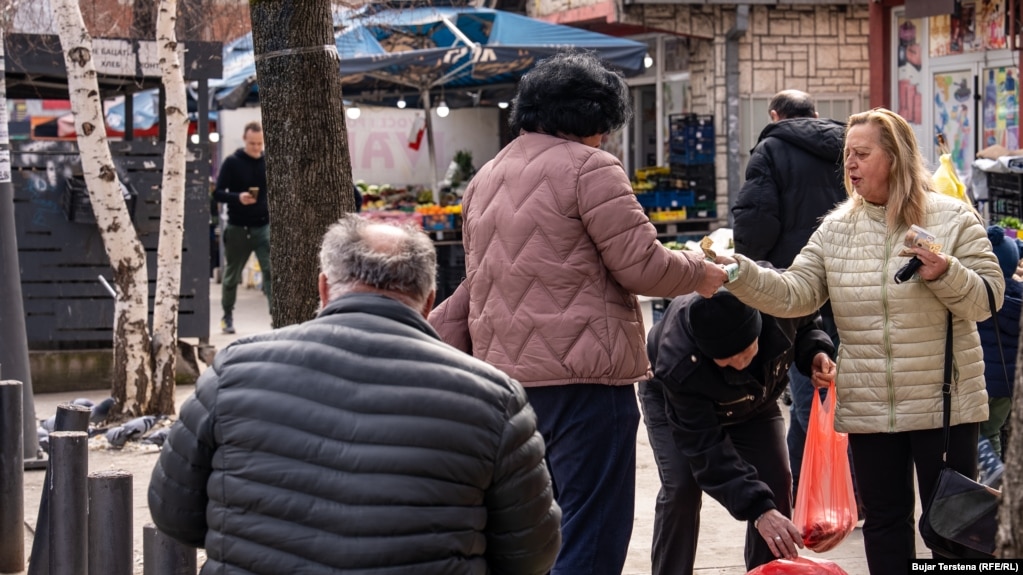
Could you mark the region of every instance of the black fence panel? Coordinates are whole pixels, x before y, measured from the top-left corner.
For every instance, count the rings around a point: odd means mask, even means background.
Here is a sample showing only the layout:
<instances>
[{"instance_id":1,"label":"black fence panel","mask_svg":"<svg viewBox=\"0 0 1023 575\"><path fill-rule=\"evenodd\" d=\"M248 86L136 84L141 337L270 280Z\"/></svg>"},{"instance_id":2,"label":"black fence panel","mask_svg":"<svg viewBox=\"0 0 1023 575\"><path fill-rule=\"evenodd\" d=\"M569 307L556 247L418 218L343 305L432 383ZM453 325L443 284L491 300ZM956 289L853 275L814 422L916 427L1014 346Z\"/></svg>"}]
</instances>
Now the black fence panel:
<instances>
[{"instance_id":1,"label":"black fence panel","mask_svg":"<svg viewBox=\"0 0 1023 575\"><path fill-rule=\"evenodd\" d=\"M12 160L16 226L28 341L31 351L111 347L115 302L98 278L102 276L112 284L112 271L84 187L76 142L67 141L12 142ZM210 155L207 146L190 146L188 152L178 336L205 338L209 336L209 285L210 269L209 198ZM125 199L131 210L132 219L147 254L151 311L155 288L162 180L163 144L151 141L119 141L111 143L114 164L124 185Z\"/></svg>"}]
</instances>

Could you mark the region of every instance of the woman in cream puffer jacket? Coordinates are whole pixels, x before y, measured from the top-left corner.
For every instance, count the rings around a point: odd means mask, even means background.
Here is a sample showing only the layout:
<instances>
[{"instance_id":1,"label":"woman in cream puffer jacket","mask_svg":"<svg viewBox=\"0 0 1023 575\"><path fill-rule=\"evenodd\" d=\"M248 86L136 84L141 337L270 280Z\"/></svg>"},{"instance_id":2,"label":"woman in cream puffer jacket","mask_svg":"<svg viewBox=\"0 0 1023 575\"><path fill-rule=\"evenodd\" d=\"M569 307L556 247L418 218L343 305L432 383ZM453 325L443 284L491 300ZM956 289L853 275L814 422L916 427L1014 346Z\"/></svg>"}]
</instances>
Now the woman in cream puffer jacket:
<instances>
[{"instance_id":1,"label":"woman in cream puffer jacket","mask_svg":"<svg viewBox=\"0 0 1023 575\"><path fill-rule=\"evenodd\" d=\"M942 385L947 321L951 311L953 330L952 402L949 464L967 476L976 476L978 422L987 419L983 356L975 323L991 316L984 281L990 285L996 302L1001 302L1005 283L979 215L963 201L929 191L930 181L909 124L889 110L877 109L850 117L845 146L845 179L850 198L828 215L789 268L783 273L758 267L750 260L738 255L739 275L727 287L745 303L774 316L794 317L810 313L830 298L841 343L835 380L837 393L836 430L849 433L857 482L867 518L863 530L870 575L905 573L907 561L916 555L912 524L916 499L912 482L915 467L922 502L929 500L942 464ZM903 242L913 223L934 234L939 254L918 246L912 252L924 263L912 278L900 284L893 277L908 260ZM829 382L817 379L814 385L823 386Z\"/></svg>"}]
</instances>

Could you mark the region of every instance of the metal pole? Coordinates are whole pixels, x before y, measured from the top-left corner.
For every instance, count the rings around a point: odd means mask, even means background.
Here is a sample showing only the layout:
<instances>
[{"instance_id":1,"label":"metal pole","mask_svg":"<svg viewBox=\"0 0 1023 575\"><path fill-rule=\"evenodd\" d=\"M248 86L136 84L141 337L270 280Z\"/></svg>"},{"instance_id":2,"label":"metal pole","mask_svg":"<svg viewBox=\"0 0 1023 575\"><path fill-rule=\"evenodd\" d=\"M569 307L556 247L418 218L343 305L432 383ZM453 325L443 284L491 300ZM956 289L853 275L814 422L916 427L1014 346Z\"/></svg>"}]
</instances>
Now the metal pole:
<instances>
[{"instance_id":1,"label":"metal pole","mask_svg":"<svg viewBox=\"0 0 1023 575\"><path fill-rule=\"evenodd\" d=\"M22 383L14 380L0 381L0 463L0 544L0 573L21 573L24 569L24 553L25 541L24 518L24 493L22 398L23 398Z\"/></svg>"},{"instance_id":2,"label":"metal pole","mask_svg":"<svg viewBox=\"0 0 1023 575\"><path fill-rule=\"evenodd\" d=\"M197 570L196 550L180 543L159 531L153 524L146 524L143 528L144 575L195 575Z\"/></svg>"},{"instance_id":3,"label":"metal pole","mask_svg":"<svg viewBox=\"0 0 1023 575\"><path fill-rule=\"evenodd\" d=\"M81 575L88 572L88 518L87 514L88 496L87 485L88 463L88 433L77 431L56 431L50 434L51 480L47 486L50 496L50 572L54 575Z\"/></svg>"},{"instance_id":4,"label":"metal pole","mask_svg":"<svg viewBox=\"0 0 1023 575\"><path fill-rule=\"evenodd\" d=\"M6 101L4 34L0 28L0 295L0 343L0 363L7 379L22 381L23 387L23 459L37 459L41 457L35 429L35 416L29 360L26 328L14 212L14 193L11 176L11 162Z\"/></svg>"},{"instance_id":5,"label":"metal pole","mask_svg":"<svg viewBox=\"0 0 1023 575\"><path fill-rule=\"evenodd\" d=\"M50 542L51 538L50 501L49 487L52 479L52 469L47 467L44 482L46 488L42 491L38 513L35 534L30 555L28 575L50 575ZM92 412L88 407L69 403L59 404L55 417L54 432L63 432L68 431L83 432L87 431L89 416ZM51 462L54 453L51 441Z\"/></svg>"},{"instance_id":6,"label":"metal pole","mask_svg":"<svg viewBox=\"0 0 1023 575\"><path fill-rule=\"evenodd\" d=\"M91 473L88 477L88 575L132 575L133 570L132 501L132 474L123 470L112 470Z\"/></svg>"},{"instance_id":7,"label":"metal pole","mask_svg":"<svg viewBox=\"0 0 1023 575\"><path fill-rule=\"evenodd\" d=\"M425 116L425 129L427 140L431 179L430 185L433 195L434 203L440 206L440 193L436 162L436 153L434 145L434 141L431 100L429 88L421 90L422 103Z\"/></svg>"}]
</instances>

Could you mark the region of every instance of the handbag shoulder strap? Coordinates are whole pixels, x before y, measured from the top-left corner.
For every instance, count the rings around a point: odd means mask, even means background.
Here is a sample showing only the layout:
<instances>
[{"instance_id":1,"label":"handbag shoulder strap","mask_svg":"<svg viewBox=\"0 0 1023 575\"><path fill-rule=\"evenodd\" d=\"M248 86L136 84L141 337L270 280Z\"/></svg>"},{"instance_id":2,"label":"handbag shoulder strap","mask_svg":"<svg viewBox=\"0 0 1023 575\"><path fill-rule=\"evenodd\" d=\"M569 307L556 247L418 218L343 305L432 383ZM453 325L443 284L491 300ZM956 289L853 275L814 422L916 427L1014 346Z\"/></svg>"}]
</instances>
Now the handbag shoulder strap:
<instances>
[{"instance_id":1,"label":"handbag shoulder strap","mask_svg":"<svg viewBox=\"0 0 1023 575\"><path fill-rule=\"evenodd\" d=\"M952 314L949 310L947 317L946 343L945 350L943 380L942 390L943 402L943 441L942 464L947 467L947 457L950 431L951 409L951 398L952 344L953 335L952 320ZM1003 370L1007 381L1009 381L1005 369L1004 355L1002 349L999 328L997 321L997 313L992 289L986 280L982 280L986 290L990 311Z\"/></svg>"},{"instance_id":2,"label":"handbag shoulder strap","mask_svg":"<svg viewBox=\"0 0 1023 575\"><path fill-rule=\"evenodd\" d=\"M995 333L997 346L1004 377L1006 382L1010 382L1008 377L1002 344L1000 334L1000 327L998 321L996 307L992 289L986 280L983 280L987 294L993 329Z\"/></svg>"},{"instance_id":3,"label":"handbag shoulder strap","mask_svg":"<svg viewBox=\"0 0 1023 575\"><path fill-rule=\"evenodd\" d=\"M942 464L947 467L947 456L949 443L951 410L951 381L953 346L953 329L952 314L950 309L947 314L946 342L945 346L943 380L942 386L943 408L943 441Z\"/></svg>"}]
</instances>

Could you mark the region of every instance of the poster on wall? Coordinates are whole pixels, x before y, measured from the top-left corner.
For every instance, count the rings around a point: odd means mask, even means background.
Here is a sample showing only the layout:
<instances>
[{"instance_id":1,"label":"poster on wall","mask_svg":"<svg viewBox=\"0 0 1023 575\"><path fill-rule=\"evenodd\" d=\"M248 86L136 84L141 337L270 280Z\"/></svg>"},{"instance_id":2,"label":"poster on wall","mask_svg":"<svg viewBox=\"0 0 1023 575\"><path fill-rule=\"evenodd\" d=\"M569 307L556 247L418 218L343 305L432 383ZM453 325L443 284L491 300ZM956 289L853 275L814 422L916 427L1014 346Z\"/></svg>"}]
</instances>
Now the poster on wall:
<instances>
[{"instance_id":1,"label":"poster on wall","mask_svg":"<svg viewBox=\"0 0 1023 575\"><path fill-rule=\"evenodd\" d=\"M981 38L977 33L976 6L975 2L963 2L962 5L959 20L959 28L961 32L962 40L962 48L963 52L975 52L983 49Z\"/></svg>"},{"instance_id":2,"label":"poster on wall","mask_svg":"<svg viewBox=\"0 0 1023 575\"><path fill-rule=\"evenodd\" d=\"M946 14L929 18L929 26L928 30L929 40L929 55L932 57L948 56L951 52L951 31L951 16Z\"/></svg>"},{"instance_id":3,"label":"poster on wall","mask_svg":"<svg viewBox=\"0 0 1023 575\"><path fill-rule=\"evenodd\" d=\"M971 119L974 112L973 75L970 70L934 74L934 116L935 138L938 133L945 135L953 163L959 173L965 173L974 156Z\"/></svg>"},{"instance_id":4,"label":"poster on wall","mask_svg":"<svg viewBox=\"0 0 1023 575\"><path fill-rule=\"evenodd\" d=\"M982 115L983 120L981 146L985 147L999 145L1011 150L1019 149L1018 130L1018 69L1014 67L986 68L982 75L983 104Z\"/></svg>"},{"instance_id":5,"label":"poster on wall","mask_svg":"<svg viewBox=\"0 0 1023 575\"><path fill-rule=\"evenodd\" d=\"M994 50L1007 48L1007 43L1005 31L1005 0L978 0L976 11L977 26L983 49Z\"/></svg>"},{"instance_id":6,"label":"poster on wall","mask_svg":"<svg viewBox=\"0 0 1023 575\"><path fill-rule=\"evenodd\" d=\"M898 53L897 70L898 84L897 109L899 114L909 123L919 126L923 124L922 109L921 73L922 65L922 50L919 40L919 35L923 25L923 19L907 19L900 16L897 21L898 31Z\"/></svg>"}]
</instances>

